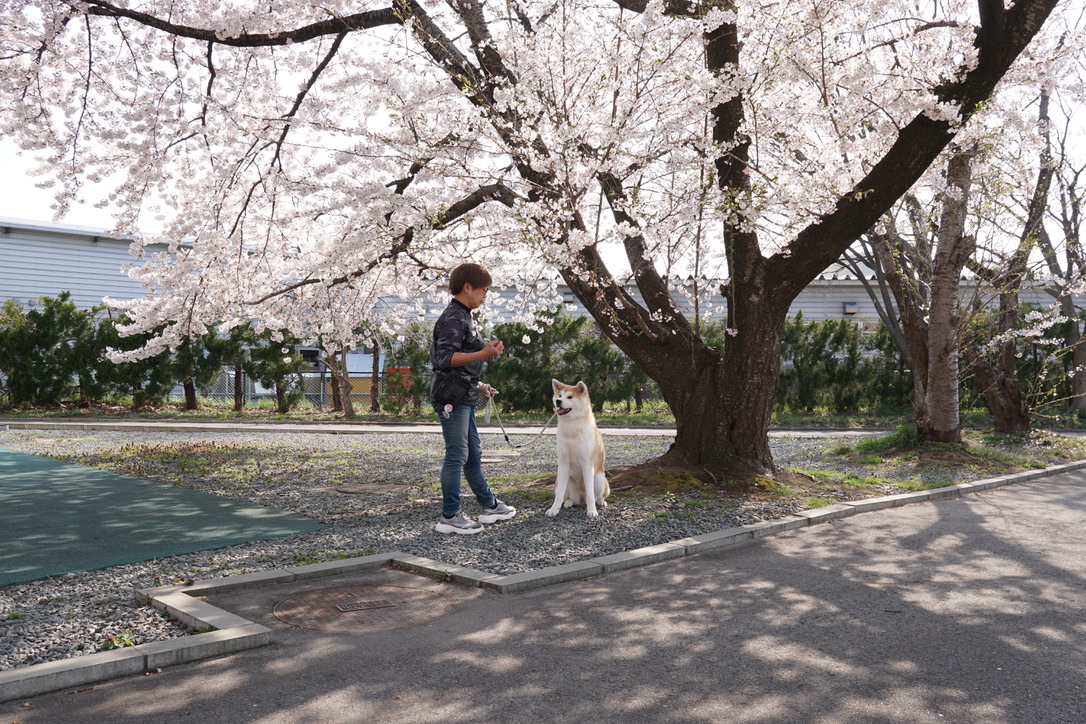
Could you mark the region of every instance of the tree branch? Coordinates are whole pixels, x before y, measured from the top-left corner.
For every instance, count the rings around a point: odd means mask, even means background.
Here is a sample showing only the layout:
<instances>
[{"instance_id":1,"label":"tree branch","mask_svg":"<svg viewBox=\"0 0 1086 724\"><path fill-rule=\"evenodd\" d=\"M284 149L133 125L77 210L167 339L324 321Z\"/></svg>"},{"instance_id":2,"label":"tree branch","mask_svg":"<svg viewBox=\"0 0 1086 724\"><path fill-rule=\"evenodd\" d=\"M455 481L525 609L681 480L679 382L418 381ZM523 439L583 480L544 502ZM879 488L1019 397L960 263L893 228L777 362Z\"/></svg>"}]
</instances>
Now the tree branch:
<instances>
[{"instance_id":1,"label":"tree branch","mask_svg":"<svg viewBox=\"0 0 1086 724\"><path fill-rule=\"evenodd\" d=\"M690 332L688 323L684 316L676 309L665 282L659 275L654 266L645 259L646 249L643 235L639 233L625 235L623 241L626 253L635 281L649 311L672 318L675 325ZM633 228L639 228L638 222L625 211L626 195L621 183L613 174L606 172L599 172L598 180L617 223L628 225Z\"/></svg>"},{"instance_id":2,"label":"tree branch","mask_svg":"<svg viewBox=\"0 0 1086 724\"><path fill-rule=\"evenodd\" d=\"M664 13L669 15L689 17L701 17L705 11L699 2L690 2L686 0L666 0L664 7ZM639 13L643 13L647 8L649 0L615 0L615 4L624 9Z\"/></svg>"},{"instance_id":3,"label":"tree branch","mask_svg":"<svg viewBox=\"0 0 1086 724\"><path fill-rule=\"evenodd\" d=\"M834 261L845 248L874 224L878 219L925 171L955 136L958 124L949 120L935 120L921 112L901 130L896 140L886 153L856 185L837 202L835 209L800 232L783 254L774 255L770 260L770 276L779 281L774 290L783 299L793 299L807 283ZM960 121L965 121L991 94L996 84L1046 20L1059 0L1017 0L1008 11L997 12L988 7L984 14L988 24L979 27L975 42L978 52L978 63L958 81L948 83L936 89L937 101L960 108ZM1002 4L1002 0L980 0L982 5ZM803 254L791 254L801 248Z\"/></svg>"},{"instance_id":4,"label":"tree branch","mask_svg":"<svg viewBox=\"0 0 1086 724\"><path fill-rule=\"evenodd\" d=\"M409 252L416 231L410 226L392 247L370 261L360 268L329 280L311 277L278 289L257 299L246 302L251 305L256 305L300 288L323 283L334 285L346 284L372 270L381 264ZM482 187L451 205L444 211L433 218L429 228L440 230L475 209L490 201L497 201L508 207L512 207L519 199L515 192L499 183Z\"/></svg>"},{"instance_id":5,"label":"tree branch","mask_svg":"<svg viewBox=\"0 0 1086 724\"><path fill-rule=\"evenodd\" d=\"M283 117L285 122L279 138L275 141L275 151L272 163L282 168L281 161L281 151L291 126L290 121L297 113L308 94L315 85L320 75L327 67L340 48L347 34L345 32L337 35L331 47L311 74L309 78L297 95L292 107Z\"/></svg>"},{"instance_id":6,"label":"tree branch","mask_svg":"<svg viewBox=\"0 0 1086 724\"><path fill-rule=\"evenodd\" d=\"M400 25L404 19L391 7L334 18L310 24L291 30L272 33L244 33L234 36L223 36L212 30L174 23L144 12L133 10L105 0L64 0L76 13L99 16L130 19L146 26L162 30L173 35L238 47L253 47L280 46L311 40L319 37L374 28L386 25Z\"/></svg>"}]
</instances>

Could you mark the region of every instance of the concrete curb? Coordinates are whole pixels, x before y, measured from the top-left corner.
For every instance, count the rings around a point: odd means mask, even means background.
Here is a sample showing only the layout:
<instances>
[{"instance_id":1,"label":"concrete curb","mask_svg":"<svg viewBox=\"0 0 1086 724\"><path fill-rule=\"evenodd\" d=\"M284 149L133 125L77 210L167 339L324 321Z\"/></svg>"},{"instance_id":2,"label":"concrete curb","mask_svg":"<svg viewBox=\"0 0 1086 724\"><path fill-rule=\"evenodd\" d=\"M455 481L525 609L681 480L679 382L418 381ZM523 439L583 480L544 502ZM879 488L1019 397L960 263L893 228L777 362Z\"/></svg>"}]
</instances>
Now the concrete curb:
<instances>
[{"instance_id":1,"label":"concrete curb","mask_svg":"<svg viewBox=\"0 0 1086 724\"><path fill-rule=\"evenodd\" d=\"M135 590L136 599L162 609L201 633L0 672L0 702L89 685L115 678L149 672L168 666L211 658L272 643L273 630L220 609L196 597L216 593L340 575L386 566L396 567L464 585L482 587L502 594L524 591L718 549L733 547L770 535L863 513L929 501L946 499L1086 468L1086 460L1058 466L923 491L836 504L778 519L737 527L583 561L502 576L401 552L395 552L207 580L190 584Z\"/></svg>"}]
</instances>

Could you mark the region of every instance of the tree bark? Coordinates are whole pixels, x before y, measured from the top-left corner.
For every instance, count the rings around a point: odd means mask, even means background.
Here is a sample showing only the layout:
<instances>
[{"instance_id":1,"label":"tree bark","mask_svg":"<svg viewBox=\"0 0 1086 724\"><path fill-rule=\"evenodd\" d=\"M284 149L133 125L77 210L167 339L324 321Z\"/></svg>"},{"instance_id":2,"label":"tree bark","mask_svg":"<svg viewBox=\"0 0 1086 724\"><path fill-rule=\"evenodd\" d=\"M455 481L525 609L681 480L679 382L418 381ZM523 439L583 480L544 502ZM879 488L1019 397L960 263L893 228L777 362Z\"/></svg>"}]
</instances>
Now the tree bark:
<instances>
[{"instance_id":1,"label":"tree bark","mask_svg":"<svg viewBox=\"0 0 1086 724\"><path fill-rule=\"evenodd\" d=\"M1073 303L1068 299L1065 308L1065 313L1069 319L1069 330L1066 337L1066 343L1072 351L1072 361L1073 369L1068 373L1071 381L1071 391L1070 410L1079 414L1086 412L1086 346L1083 342L1079 321L1076 317Z\"/></svg>"},{"instance_id":2,"label":"tree bark","mask_svg":"<svg viewBox=\"0 0 1086 724\"><path fill-rule=\"evenodd\" d=\"M199 406L195 384L192 378L187 378L183 383L185 402L185 410L197 410Z\"/></svg>"},{"instance_id":3,"label":"tree bark","mask_svg":"<svg viewBox=\"0 0 1086 724\"><path fill-rule=\"evenodd\" d=\"M1004 434L1012 434L1029 432L1032 426L1032 416L1017 377L1005 377L998 374L995 366L981 356L974 345L963 345L963 353L966 357L975 378L983 393L990 411L993 416L995 431Z\"/></svg>"},{"instance_id":4,"label":"tree bark","mask_svg":"<svg viewBox=\"0 0 1086 724\"><path fill-rule=\"evenodd\" d=\"M244 408L244 388L243 365L240 359L234 364L234 412L241 412Z\"/></svg>"},{"instance_id":5,"label":"tree bark","mask_svg":"<svg viewBox=\"0 0 1086 724\"><path fill-rule=\"evenodd\" d=\"M375 337L371 340L372 346L371 384L370 397L370 412L375 414L381 411L379 399L380 369L380 349L378 339Z\"/></svg>"},{"instance_id":6,"label":"tree bark","mask_svg":"<svg viewBox=\"0 0 1086 724\"><path fill-rule=\"evenodd\" d=\"M676 419L677 437L662 461L704 468L714 475L752 477L776 472L767 438L777 383L781 330L790 302L900 198L955 137L954 124L920 114L904 126L882 160L826 215L799 233L784 253L763 257L756 236L739 225L723 230L732 276L725 288L730 332L723 356L706 347L676 311L661 279L644 260L644 245L635 232L625 239L627 255L645 305L644 309L619 290L593 248L581 251L581 264L562 270L563 278L613 342L658 383ZM927 368L923 381L924 416L917 423L925 440L959 442L956 269L959 274L971 248L964 236L964 203L946 210L946 245L936 256L942 287L932 305L940 320L937 330L929 329ZM942 99L959 105L966 118L987 96L1052 10L1052 0L1022 1L1007 9L993 5L977 35L978 66L941 90ZM731 150L716 162L717 183L723 192L739 194L749 186L748 140L740 135L743 117L742 99L734 98L713 110L714 139ZM723 73L740 66L740 46L737 26L725 22L705 35L708 68ZM637 227L621 208L622 189L610 178L599 179L617 222ZM968 185L969 160L963 158L956 169ZM733 1L715 3L724 10L734 9ZM662 315L669 320L666 327L653 321Z\"/></svg>"},{"instance_id":7,"label":"tree bark","mask_svg":"<svg viewBox=\"0 0 1086 724\"><path fill-rule=\"evenodd\" d=\"M920 440L927 442L961 442L961 431L959 404L960 371L959 360L960 318L958 312L958 286L964 266L975 248L975 242L964 234L971 179L972 155L967 153L958 153L951 157L947 169L947 191L944 196L932 277L927 346L929 356L923 414L918 416L917 423Z\"/></svg>"},{"instance_id":8,"label":"tree bark","mask_svg":"<svg viewBox=\"0 0 1086 724\"><path fill-rule=\"evenodd\" d=\"M1040 169L1026 211L1026 216L1017 246L1003 270L997 273L981 269L980 274L994 286L999 295L998 327L993 354L985 355L975 349L970 349L970 360L976 359L974 371L981 386L997 432L1008 434L1027 432L1032 428L1032 414L1030 402L1018 379L1018 357L1019 347L1016 335L1020 321L1020 291L1028 269L1029 258L1038 247L1045 253L1043 222L1048 206L1048 196L1055 170L1048 141L1049 115L1049 95L1043 90L1039 99L1038 126L1046 141L1040 157Z\"/></svg>"},{"instance_id":9,"label":"tree bark","mask_svg":"<svg viewBox=\"0 0 1086 724\"><path fill-rule=\"evenodd\" d=\"M342 351L336 355L327 355L323 359L332 379L334 401L339 404L339 409L346 419L353 419L355 415L351 393L351 386L347 371L346 351Z\"/></svg>"}]
</instances>

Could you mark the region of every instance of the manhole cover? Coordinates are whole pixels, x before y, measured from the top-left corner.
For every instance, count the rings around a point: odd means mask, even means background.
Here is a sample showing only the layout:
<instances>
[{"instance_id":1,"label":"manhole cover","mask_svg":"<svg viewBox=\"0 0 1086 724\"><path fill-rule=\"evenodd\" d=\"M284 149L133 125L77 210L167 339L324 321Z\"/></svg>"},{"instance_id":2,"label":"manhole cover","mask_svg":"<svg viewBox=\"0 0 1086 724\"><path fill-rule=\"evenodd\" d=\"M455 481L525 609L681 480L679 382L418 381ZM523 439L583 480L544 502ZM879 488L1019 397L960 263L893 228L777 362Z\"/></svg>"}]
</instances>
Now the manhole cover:
<instances>
[{"instance_id":1,"label":"manhole cover","mask_svg":"<svg viewBox=\"0 0 1086 724\"><path fill-rule=\"evenodd\" d=\"M416 625L440 618L451 611L452 603L440 594L418 589L395 586L375 586L371 585L324 589L298 594L279 602L274 609L274 615L281 621L297 628L349 632L361 632L394 629Z\"/></svg>"}]
</instances>

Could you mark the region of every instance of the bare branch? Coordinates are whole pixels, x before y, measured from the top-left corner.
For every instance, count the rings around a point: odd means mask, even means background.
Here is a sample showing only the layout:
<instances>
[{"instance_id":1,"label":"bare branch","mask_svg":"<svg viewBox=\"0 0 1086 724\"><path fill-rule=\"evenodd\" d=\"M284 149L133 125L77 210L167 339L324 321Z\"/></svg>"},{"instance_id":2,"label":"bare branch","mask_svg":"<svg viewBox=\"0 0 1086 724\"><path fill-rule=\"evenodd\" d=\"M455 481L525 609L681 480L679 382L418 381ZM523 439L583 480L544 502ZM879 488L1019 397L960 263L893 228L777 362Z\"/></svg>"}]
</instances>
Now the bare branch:
<instances>
[{"instance_id":1,"label":"bare branch","mask_svg":"<svg viewBox=\"0 0 1086 724\"><path fill-rule=\"evenodd\" d=\"M786 254L778 254L771 259L773 279L788 279L775 290L792 299L813 278L835 260L843 249L873 225L891 204L903 195L953 139L958 125L948 120L935 120L922 113L901 129L894 144L859 182L839 200L834 210L799 233ZM985 16L990 24L979 27L975 43L978 51L978 64L959 78L934 90L940 102L960 107L961 120L967 119L990 95L996 84L1043 24L1059 0L1017 0L1008 11L997 12L988 7ZM1002 0L980 0L982 6L1002 5ZM801 248L806 252L795 256L789 252Z\"/></svg>"},{"instance_id":2,"label":"bare branch","mask_svg":"<svg viewBox=\"0 0 1086 724\"><path fill-rule=\"evenodd\" d=\"M291 126L289 120L293 118L297 113L308 94L312 90L321 74L325 70L340 48L348 33L339 33L325 56L313 71L307 81L297 95L291 109L282 117L286 121L279 138L275 143L276 150L274 156L273 163L281 167L281 150Z\"/></svg>"},{"instance_id":3,"label":"bare branch","mask_svg":"<svg viewBox=\"0 0 1086 724\"><path fill-rule=\"evenodd\" d=\"M249 305L256 305L294 290L315 284L344 285L362 276L377 267L409 252L415 233L414 228L408 228L393 246L358 269L329 280L311 277L283 287L254 300L248 301ZM482 187L448 207L447 209L433 218L430 227L435 230L441 230L487 202L496 201L510 208L520 199L512 190L499 183Z\"/></svg>"},{"instance_id":4,"label":"bare branch","mask_svg":"<svg viewBox=\"0 0 1086 724\"><path fill-rule=\"evenodd\" d=\"M393 7L348 15L309 24L295 29L272 33L244 33L233 37L221 36L213 30L174 23L147 13L136 11L105 0L64 0L79 14L130 19L146 26L158 29L177 36L238 47L284 46L293 43L308 41L319 37L369 29L382 26L402 24L403 20Z\"/></svg>"}]
</instances>

